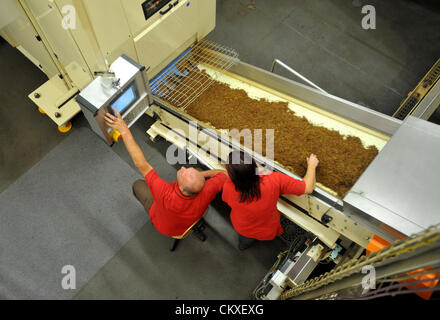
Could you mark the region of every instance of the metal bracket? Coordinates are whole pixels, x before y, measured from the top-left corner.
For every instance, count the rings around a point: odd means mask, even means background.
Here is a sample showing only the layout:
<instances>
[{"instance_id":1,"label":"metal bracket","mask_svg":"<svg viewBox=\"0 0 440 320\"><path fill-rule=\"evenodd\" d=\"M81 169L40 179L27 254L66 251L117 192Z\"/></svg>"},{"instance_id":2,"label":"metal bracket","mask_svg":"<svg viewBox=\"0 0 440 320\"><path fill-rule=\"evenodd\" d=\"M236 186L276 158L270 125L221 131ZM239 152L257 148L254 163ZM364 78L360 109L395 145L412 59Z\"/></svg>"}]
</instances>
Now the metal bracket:
<instances>
[{"instance_id":1,"label":"metal bracket","mask_svg":"<svg viewBox=\"0 0 440 320\"><path fill-rule=\"evenodd\" d=\"M311 86L317 89L323 93L328 94L327 92L302 75L298 72L293 69L281 61L277 59L274 59L272 63L271 70L269 71L273 73L274 67L275 69L276 64L278 64L296 76Z\"/></svg>"},{"instance_id":2,"label":"metal bracket","mask_svg":"<svg viewBox=\"0 0 440 320\"><path fill-rule=\"evenodd\" d=\"M339 245L337 245L335 249L334 248L330 255L330 258L333 260L335 260L338 256L340 252L342 249L343 248Z\"/></svg>"},{"instance_id":3,"label":"metal bracket","mask_svg":"<svg viewBox=\"0 0 440 320\"><path fill-rule=\"evenodd\" d=\"M94 71L94 75L95 77L99 76L112 78L116 76L114 72L106 71Z\"/></svg>"}]
</instances>

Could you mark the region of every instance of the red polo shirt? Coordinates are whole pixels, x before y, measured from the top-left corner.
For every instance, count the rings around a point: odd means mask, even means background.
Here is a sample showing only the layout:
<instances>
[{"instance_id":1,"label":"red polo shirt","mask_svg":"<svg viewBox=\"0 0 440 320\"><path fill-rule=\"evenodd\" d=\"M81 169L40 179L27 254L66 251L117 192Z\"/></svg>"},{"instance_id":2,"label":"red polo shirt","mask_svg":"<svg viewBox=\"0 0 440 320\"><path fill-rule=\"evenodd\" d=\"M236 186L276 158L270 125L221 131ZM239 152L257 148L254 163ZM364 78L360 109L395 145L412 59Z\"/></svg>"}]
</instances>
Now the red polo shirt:
<instances>
[{"instance_id":1,"label":"red polo shirt","mask_svg":"<svg viewBox=\"0 0 440 320\"><path fill-rule=\"evenodd\" d=\"M300 195L304 194L306 186L304 181L295 179L281 173L273 172L272 174L266 175L260 175L261 180L260 184L261 198L248 203L239 202L239 194L235 189L233 182L229 178L226 182L223 188L222 198L231 208L231 221L236 231L243 236L260 240L271 240L284 232L280 223L280 213L277 208L277 202L280 195L285 194L289 194Z\"/></svg>"},{"instance_id":2,"label":"red polo shirt","mask_svg":"<svg viewBox=\"0 0 440 320\"><path fill-rule=\"evenodd\" d=\"M169 236L178 236L182 234L196 221L203 215L210 203L221 190L223 185L227 178L226 174L219 173L206 181L203 190L198 194L191 196L186 196L181 193L177 181L170 183L160 178L156 171L152 168L144 178L153 196L154 201L149 211L149 216L156 229L163 234Z\"/></svg>"}]
</instances>

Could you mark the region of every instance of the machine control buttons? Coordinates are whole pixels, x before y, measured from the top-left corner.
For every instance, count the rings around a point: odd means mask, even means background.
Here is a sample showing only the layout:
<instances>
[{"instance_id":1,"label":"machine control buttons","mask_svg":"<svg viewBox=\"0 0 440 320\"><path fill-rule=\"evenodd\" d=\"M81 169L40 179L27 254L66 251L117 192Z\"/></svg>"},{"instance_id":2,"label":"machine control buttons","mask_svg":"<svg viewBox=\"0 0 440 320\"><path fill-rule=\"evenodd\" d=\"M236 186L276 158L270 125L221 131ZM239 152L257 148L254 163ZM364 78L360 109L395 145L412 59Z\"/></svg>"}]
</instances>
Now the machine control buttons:
<instances>
[{"instance_id":1,"label":"machine control buttons","mask_svg":"<svg viewBox=\"0 0 440 320\"><path fill-rule=\"evenodd\" d=\"M118 142L122 137L119 131L112 129L110 133L111 138L116 142Z\"/></svg>"}]
</instances>

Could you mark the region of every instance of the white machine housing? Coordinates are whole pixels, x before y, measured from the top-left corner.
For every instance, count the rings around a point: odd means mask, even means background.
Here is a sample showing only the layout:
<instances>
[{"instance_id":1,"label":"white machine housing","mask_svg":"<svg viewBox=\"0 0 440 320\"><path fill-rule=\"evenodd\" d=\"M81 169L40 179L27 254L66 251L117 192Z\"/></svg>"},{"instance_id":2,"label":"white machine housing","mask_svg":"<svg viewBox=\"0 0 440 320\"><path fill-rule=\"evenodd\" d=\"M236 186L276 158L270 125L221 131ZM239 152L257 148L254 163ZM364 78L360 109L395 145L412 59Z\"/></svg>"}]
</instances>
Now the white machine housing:
<instances>
[{"instance_id":1,"label":"white machine housing","mask_svg":"<svg viewBox=\"0 0 440 320\"><path fill-rule=\"evenodd\" d=\"M112 130L105 125L104 117L106 112L114 114L113 108L117 109L129 127L143 114L153 102L149 85L145 72L145 68L134 61L125 55L122 55L110 66L109 71L115 75L111 77L99 76L93 81L77 95L76 100L79 104L93 131L106 141L109 145L113 144L113 139L109 134Z\"/></svg>"}]
</instances>

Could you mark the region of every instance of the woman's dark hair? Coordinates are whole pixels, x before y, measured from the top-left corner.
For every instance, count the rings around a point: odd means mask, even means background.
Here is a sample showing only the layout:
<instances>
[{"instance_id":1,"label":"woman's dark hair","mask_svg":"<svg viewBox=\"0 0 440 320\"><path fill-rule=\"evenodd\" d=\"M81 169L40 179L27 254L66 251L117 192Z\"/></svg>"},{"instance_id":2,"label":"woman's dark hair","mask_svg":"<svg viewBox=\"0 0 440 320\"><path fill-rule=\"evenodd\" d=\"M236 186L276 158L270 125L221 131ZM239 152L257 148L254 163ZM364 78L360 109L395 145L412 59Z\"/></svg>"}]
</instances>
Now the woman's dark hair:
<instances>
[{"instance_id":1,"label":"woman's dark hair","mask_svg":"<svg viewBox=\"0 0 440 320\"><path fill-rule=\"evenodd\" d=\"M242 202L250 202L261 198L260 185L260 178L257 172L257 166L255 161L253 158L241 151L232 151L229 155L226 167L229 176L235 186L235 190L238 191L240 196L239 201Z\"/></svg>"}]
</instances>

